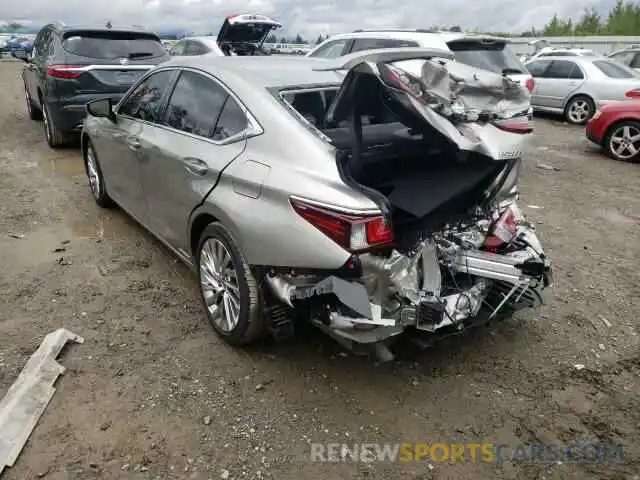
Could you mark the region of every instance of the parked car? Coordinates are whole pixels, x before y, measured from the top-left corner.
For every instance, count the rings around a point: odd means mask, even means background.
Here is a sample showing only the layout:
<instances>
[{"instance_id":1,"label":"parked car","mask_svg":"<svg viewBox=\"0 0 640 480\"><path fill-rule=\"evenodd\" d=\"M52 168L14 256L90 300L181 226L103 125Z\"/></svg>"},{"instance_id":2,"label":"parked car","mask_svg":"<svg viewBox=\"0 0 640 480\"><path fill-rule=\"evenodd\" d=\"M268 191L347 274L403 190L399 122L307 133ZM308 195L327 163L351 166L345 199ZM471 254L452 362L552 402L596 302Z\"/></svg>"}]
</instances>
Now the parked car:
<instances>
[{"instance_id":1,"label":"parked car","mask_svg":"<svg viewBox=\"0 0 640 480\"><path fill-rule=\"evenodd\" d=\"M518 57L509 49L507 39L488 35L451 32L434 32L418 29L416 30L357 30L351 33L334 35L318 45L305 56L315 58L334 58L358 51L383 48L413 47L434 48L451 51L455 54L456 61L497 73L504 74L526 86L531 91L533 87L533 79Z\"/></svg>"},{"instance_id":2,"label":"parked car","mask_svg":"<svg viewBox=\"0 0 640 480\"><path fill-rule=\"evenodd\" d=\"M23 36L15 36L5 40L4 51L9 53L20 52L24 52L29 55L33 47L33 42L29 37Z\"/></svg>"},{"instance_id":3,"label":"parked car","mask_svg":"<svg viewBox=\"0 0 640 480\"><path fill-rule=\"evenodd\" d=\"M610 102L628 99L631 91L636 91L640 86L640 77L631 69L605 57L574 56L576 57L549 57L525 63L535 80L535 86L531 96L531 102L534 110L562 114L569 124L585 124L593 115L597 109Z\"/></svg>"},{"instance_id":4,"label":"parked car","mask_svg":"<svg viewBox=\"0 0 640 480\"><path fill-rule=\"evenodd\" d=\"M85 114L85 105L88 101L99 98L111 98L117 101L140 76L151 67L170 58L157 35L143 30L122 28L90 27L72 27L59 23L53 23L42 28L36 38L32 54L28 55L23 52L13 52L14 56L26 62L22 75L25 91L25 98L30 118L34 120L43 120L46 140L53 149L66 144L72 134L80 132Z\"/></svg>"},{"instance_id":5,"label":"parked car","mask_svg":"<svg viewBox=\"0 0 640 480\"><path fill-rule=\"evenodd\" d=\"M591 57L600 56L592 50L583 48L564 48L548 47L544 47L537 52L530 56L527 60L528 62L542 58L553 56L554 57L567 57L584 56Z\"/></svg>"},{"instance_id":6,"label":"parked car","mask_svg":"<svg viewBox=\"0 0 640 480\"><path fill-rule=\"evenodd\" d=\"M280 23L273 19L264 15L246 14L233 15L226 18L217 36L186 37L177 42L170 50L170 56L192 56L210 54L221 56L227 56L266 55L270 53L263 50L263 43L272 31L281 27Z\"/></svg>"},{"instance_id":7,"label":"parked car","mask_svg":"<svg viewBox=\"0 0 640 480\"><path fill-rule=\"evenodd\" d=\"M589 140L603 148L610 157L619 160L635 162L640 162L640 91L632 101L620 102L612 102L599 109L587 124L586 129L586 135Z\"/></svg>"},{"instance_id":8,"label":"parked car","mask_svg":"<svg viewBox=\"0 0 640 480\"><path fill-rule=\"evenodd\" d=\"M414 48L361 51L330 62L321 59L266 56L251 59L213 56L177 57L145 74L116 106L109 98L88 103L81 147L90 189L99 206L120 205L198 273L201 300L210 323L222 338L235 346L252 342L269 332L277 338L292 336L298 321L308 321L358 353L375 352L382 359L390 359L389 344L414 327L425 335L447 334L540 303L551 279L550 265L531 225L525 221L515 203L520 157L532 129L526 115L529 95L525 88L500 76L451 61L445 66L428 58L453 58L451 52ZM422 58L424 76L415 77L394 65ZM441 95L450 85L451 72L466 82L455 98ZM463 106L465 98L475 106L469 111Z\"/></svg>"},{"instance_id":9,"label":"parked car","mask_svg":"<svg viewBox=\"0 0 640 480\"><path fill-rule=\"evenodd\" d=\"M633 48L629 48L617 51L612 53L608 55L608 57L621 63L635 70L640 72L640 47Z\"/></svg>"}]
</instances>

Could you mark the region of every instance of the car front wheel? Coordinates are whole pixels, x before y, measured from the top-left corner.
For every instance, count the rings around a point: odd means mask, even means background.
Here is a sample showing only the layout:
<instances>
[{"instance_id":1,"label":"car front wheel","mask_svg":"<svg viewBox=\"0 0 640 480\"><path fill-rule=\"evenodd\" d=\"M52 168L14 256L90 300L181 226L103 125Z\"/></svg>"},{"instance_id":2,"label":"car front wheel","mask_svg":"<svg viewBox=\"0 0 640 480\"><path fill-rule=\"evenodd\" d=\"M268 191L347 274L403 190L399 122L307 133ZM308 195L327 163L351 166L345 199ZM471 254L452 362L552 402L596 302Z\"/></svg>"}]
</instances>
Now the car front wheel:
<instances>
[{"instance_id":1,"label":"car front wheel","mask_svg":"<svg viewBox=\"0 0 640 480\"><path fill-rule=\"evenodd\" d=\"M42 111L43 115L44 126L46 141L51 148L58 148L68 144L68 139L66 135L58 129L52 116L50 110L45 101L43 101L43 107Z\"/></svg>"},{"instance_id":2,"label":"car front wheel","mask_svg":"<svg viewBox=\"0 0 640 480\"><path fill-rule=\"evenodd\" d=\"M28 89L25 82L24 88L25 92L25 98L28 114L30 119L38 121L42 120L43 116L41 111L35 107L31 98L29 94Z\"/></svg>"},{"instance_id":3,"label":"car front wheel","mask_svg":"<svg viewBox=\"0 0 640 480\"><path fill-rule=\"evenodd\" d=\"M201 236L196 255L201 298L206 314L216 333L231 345L243 345L255 342L264 336L265 332L260 291L258 284L232 235L222 224L216 222L207 226Z\"/></svg>"},{"instance_id":4,"label":"car front wheel","mask_svg":"<svg viewBox=\"0 0 640 480\"><path fill-rule=\"evenodd\" d=\"M640 122L629 121L625 121L614 125L608 132L603 143L607 154L611 157L617 160L632 162L636 162L640 161Z\"/></svg>"}]
</instances>

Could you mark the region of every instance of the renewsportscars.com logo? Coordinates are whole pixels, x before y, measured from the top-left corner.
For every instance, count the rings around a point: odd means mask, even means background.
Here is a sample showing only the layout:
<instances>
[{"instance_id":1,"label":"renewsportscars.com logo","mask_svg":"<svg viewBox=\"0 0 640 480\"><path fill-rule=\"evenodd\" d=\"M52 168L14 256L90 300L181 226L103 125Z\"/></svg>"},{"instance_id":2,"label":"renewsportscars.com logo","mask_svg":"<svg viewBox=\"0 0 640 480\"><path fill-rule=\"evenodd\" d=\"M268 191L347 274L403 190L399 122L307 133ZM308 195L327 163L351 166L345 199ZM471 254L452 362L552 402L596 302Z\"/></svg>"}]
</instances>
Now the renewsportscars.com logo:
<instances>
[{"instance_id":1,"label":"renewsportscars.com logo","mask_svg":"<svg viewBox=\"0 0 640 480\"><path fill-rule=\"evenodd\" d=\"M341 443L311 443L311 462L360 462L364 463L381 462L417 462L421 461L442 462L555 462L560 461L569 462L573 461L602 462L623 461L623 444L572 444L564 445L542 444L523 444L513 445L486 443L472 444L454 443L450 444L438 443L431 444L423 443L396 443L396 444L362 443L347 444Z\"/></svg>"}]
</instances>

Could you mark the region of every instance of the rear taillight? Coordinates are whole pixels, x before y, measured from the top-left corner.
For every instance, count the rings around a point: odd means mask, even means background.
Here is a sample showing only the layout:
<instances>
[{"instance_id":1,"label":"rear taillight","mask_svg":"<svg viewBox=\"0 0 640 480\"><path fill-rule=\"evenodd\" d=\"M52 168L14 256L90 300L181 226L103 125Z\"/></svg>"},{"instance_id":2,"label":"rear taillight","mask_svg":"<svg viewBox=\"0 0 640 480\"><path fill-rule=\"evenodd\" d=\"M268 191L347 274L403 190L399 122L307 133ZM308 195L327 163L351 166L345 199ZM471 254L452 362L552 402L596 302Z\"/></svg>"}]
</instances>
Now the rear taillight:
<instances>
[{"instance_id":1,"label":"rear taillight","mask_svg":"<svg viewBox=\"0 0 640 480\"><path fill-rule=\"evenodd\" d=\"M296 199L290 199L291 204L296 212L315 227L345 249L353 253L367 251L392 244L394 239L393 231L386 223L383 215L357 215L347 214L327 208L318 206Z\"/></svg>"},{"instance_id":2,"label":"rear taillight","mask_svg":"<svg viewBox=\"0 0 640 480\"><path fill-rule=\"evenodd\" d=\"M515 214L510 207L506 207L501 213L497 220L492 224L489 230L489 234L486 238L484 244L485 251L496 251L502 247L510 243L516 235L517 231L517 223Z\"/></svg>"},{"instance_id":3,"label":"rear taillight","mask_svg":"<svg viewBox=\"0 0 640 480\"><path fill-rule=\"evenodd\" d=\"M636 98L634 99L640 98L640 89L633 89L631 90L630 90L625 93L625 97L630 98Z\"/></svg>"},{"instance_id":4,"label":"rear taillight","mask_svg":"<svg viewBox=\"0 0 640 480\"><path fill-rule=\"evenodd\" d=\"M533 78L529 78L528 80L527 78L525 85L529 92L533 92L534 86L535 88L535 83Z\"/></svg>"},{"instance_id":5,"label":"rear taillight","mask_svg":"<svg viewBox=\"0 0 640 480\"><path fill-rule=\"evenodd\" d=\"M46 71L48 76L56 78L67 79L73 79L77 78L81 76L81 66L71 65L49 65Z\"/></svg>"},{"instance_id":6,"label":"rear taillight","mask_svg":"<svg viewBox=\"0 0 640 480\"><path fill-rule=\"evenodd\" d=\"M494 126L501 130L511 133L522 134L527 134L533 132L533 125L531 121L528 117L515 117L515 118L495 120L492 122Z\"/></svg>"}]
</instances>

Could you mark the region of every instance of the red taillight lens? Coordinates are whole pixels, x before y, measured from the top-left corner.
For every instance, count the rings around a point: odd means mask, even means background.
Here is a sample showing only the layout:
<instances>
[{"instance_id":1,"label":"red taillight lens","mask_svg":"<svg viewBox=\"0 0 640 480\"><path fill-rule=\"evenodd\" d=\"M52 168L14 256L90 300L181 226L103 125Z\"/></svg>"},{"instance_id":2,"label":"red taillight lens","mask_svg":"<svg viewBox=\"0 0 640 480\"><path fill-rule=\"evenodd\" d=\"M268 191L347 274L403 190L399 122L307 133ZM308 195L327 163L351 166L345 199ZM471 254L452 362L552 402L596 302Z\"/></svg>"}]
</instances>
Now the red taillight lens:
<instances>
[{"instance_id":1,"label":"red taillight lens","mask_svg":"<svg viewBox=\"0 0 640 480\"><path fill-rule=\"evenodd\" d=\"M527 78L525 85L529 92L532 92L535 86L535 83L533 78L529 78L528 80Z\"/></svg>"},{"instance_id":2,"label":"red taillight lens","mask_svg":"<svg viewBox=\"0 0 640 480\"><path fill-rule=\"evenodd\" d=\"M517 229L516 216L509 206L503 210L498 218L491 226L489 230L489 234L485 240L484 245L485 250L490 251L494 251L511 242L517 233Z\"/></svg>"},{"instance_id":3,"label":"red taillight lens","mask_svg":"<svg viewBox=\"0 0 640 480\"><path fill-rule=\"evenodd\" d=\"M494 126L501 130L511 133L522 134L527 134L533 132L533 125L531 121L526 117L518 117L514 118L500 120L496 120L492 122Z\"/></svg>"},{"instance_id":4,"label":"red taillight lens","mask_svg":"<svg viewBox=\"0 0 640 480\"><path fill-rule=\"evenodd\" d=\"M298 214L342 247L351 252L361 252L392 244L394 238L393 231L386 224L384 218L380 215L351 215L307 203L298 199L291 199L291 205Z\"/></svg>"},{"instance_id":5,"label":"red taillight lens","mask_svg":"<svg viewBox=\"0 0 640 480\"><path fill-rule=\"evenodd\" d=\"M52 77L64 79L73 79L77 78L81 76L80 66L72 65L51 65L47 67L47 75Z\"/></svg>"},{"instance_id":6,"label":"red taillight lens","mask_svg":"<svg viewBox=\"0 0 640 480\"><path fill-rule=\"evenodd\" d=\"M635 99L640 98L640 89L633 89L631 90L630 90L625 93L625 97L629 98L633 98Z\"/></svg>"}]
</instances>

